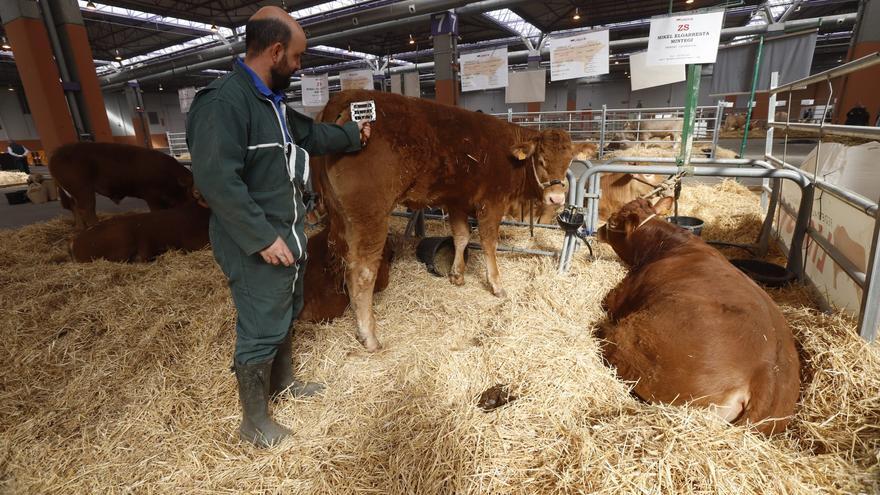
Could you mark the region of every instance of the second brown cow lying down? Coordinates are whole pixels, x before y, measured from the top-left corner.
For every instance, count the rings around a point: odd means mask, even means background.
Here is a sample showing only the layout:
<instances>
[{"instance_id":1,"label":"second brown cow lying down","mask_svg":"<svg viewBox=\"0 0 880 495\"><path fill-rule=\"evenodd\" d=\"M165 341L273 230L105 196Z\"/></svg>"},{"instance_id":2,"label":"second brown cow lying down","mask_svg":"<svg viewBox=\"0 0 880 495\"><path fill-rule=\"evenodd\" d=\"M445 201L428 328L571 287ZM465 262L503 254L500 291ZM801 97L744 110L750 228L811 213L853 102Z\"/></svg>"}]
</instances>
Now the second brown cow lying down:
<instances>
[{"instance_id":1,"label":"second brown cow lying down","mask_svg":"<svg viewBox=\"0 0 880 495\"><path fill-rule=\"evenodd\" d=\"M87 262L99 259L118 262L147 262L170 250L195 251L203 248L209 244L208 225L210 210L201 205L193 198L187 203L170 209L115 217L96 224L81 232L72 239L70 245L70 252L73 259L79 262Z\"/></svg>"},{"instance_id":2,"label":"second brown cow lying down","mask_svg":"<svg viewBox=\"0 0 880 495\"><path fill-rule=\"evenodd\" d=\"M799 361L791 331L779 308L764 290L727 261L723 255L694 235L655 216L668 211L672 198L664 198L655 206L643 199L633 201L612 216L598 232L599 239L610 244L630 270L624 280L607 295L603 303L610 319L600 332L605 357L622 379L635 382L634 393L644 401L674 404L691 403L708 408L722 418L736 424L750 424L768 435L785 429L794 410L800 388Z\"/></svg>"},{"instance_id":3,"label":"second brown cow lying down","mask_svg":"<svg viewBox=\"0 0 880 495\"><path fill-rule=\"evenodd\" d=\"M344 268L341 256L337 254L340 247L328 242L329 229L325 229L309 238L307 246L308 259L304 283L304 305L298 319L302 321L315 322L329 321L343 315L349 304L349 297L344 286ZM395 255L390 244L386 241L376 280L376 291L380 292L388 286L389 281L390 265Z\"/></svg>"}]
</instances>

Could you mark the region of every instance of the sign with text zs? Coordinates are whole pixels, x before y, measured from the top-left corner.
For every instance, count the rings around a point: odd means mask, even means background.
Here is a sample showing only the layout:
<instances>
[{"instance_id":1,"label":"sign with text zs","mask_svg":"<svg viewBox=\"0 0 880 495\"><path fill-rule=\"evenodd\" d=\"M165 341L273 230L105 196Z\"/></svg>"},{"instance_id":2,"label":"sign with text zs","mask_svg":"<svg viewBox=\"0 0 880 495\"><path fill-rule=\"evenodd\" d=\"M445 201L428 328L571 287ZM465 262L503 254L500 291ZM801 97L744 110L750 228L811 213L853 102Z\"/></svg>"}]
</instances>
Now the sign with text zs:
<instances>
[{"instance_id":1,"label":"sign with text zs","mask_svg":"<svg viewBox=\"0 0 880 495\"><path fill-rule=\"evenodd\" d=\"M672 65L714 63L716 59L724 15L723 11L701 14L683 14L664 17L656 17L651 20L647 58L647 65Z\"/></svg>"}]
</instances>

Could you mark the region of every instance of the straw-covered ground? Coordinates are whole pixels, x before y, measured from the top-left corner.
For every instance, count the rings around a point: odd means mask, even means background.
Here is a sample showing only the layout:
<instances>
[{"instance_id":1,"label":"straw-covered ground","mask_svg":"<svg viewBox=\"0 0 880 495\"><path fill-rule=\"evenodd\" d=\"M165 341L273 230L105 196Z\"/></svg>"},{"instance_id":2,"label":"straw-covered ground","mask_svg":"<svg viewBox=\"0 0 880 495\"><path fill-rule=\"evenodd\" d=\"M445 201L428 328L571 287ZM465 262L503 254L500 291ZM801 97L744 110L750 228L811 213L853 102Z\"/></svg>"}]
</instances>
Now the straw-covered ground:
<instances>
[{"instance_id":1,"label":"straw-covered ground","mask_svg":"<svg viewBox=\"0 0 880 495\"><path fill-rule=\"evenodd\" d=\"M429 275L415 258L413 242L396 239L397 255L389 288L377 296L376 311L385 350L370 356L354 340L351 313L332 324L298 326L294 348L300 376L326 383L326 396L311 400L281 402L274 415L294 431L293 437L273 449L260 452L236 440L239 415L234 377L230 373L234 312L225 284L208 250L187 255L169 254L148 265L74 264L66 260L67 219L0 233L0 354L0 492L9 493L459 493L877 493L880 481L880 346L861 342L850 319L816 312L803 288L773 291L796 333L804 358L803 394L788 432L770 439L718 421L701 410L640 404L602 363L592 331L603 316L598 303L625 273L612 253L603 248L591 263L580 250L570 275L556 276L554 260L502 254L500 262L509 298L493 298L483 282L481 255L472 252L465 288ZM685 188L681 211L706 219L705 238L746 241L757 233L759 218L755 196L733 183ZM504 243L558 249L562 235L546 230L530 241L526 229L507 230ZM480 393L496 384L506 385L517 400L489 413L476 406ZM434 234L446 233L447 227L432 222ZM394 232L402 232L402 220L394 219Z\"/></svg>"}]
</instances>

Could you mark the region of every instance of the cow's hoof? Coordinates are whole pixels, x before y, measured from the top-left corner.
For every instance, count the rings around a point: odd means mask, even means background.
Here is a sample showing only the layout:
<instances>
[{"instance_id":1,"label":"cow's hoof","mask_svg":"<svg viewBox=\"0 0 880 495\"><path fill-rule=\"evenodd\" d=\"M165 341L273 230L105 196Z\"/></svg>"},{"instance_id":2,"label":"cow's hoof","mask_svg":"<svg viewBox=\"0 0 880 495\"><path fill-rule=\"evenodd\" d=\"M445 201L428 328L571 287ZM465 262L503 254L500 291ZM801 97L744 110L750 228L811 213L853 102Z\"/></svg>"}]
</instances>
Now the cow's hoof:
<instances>
[{"instance_id":1,"label":"cow's hoof","mask_svg":"<svg viewBox=\"0 0 880 495\"><path fill-rule=\"evenodd\" d=\"M356 337L359 343L364 346L367 352L374 353L380 351L382 347L381 343L374 337L363 337L359 334L356 334Z\"/></svg>"},{"instance_id":2,"label":"cow's hoof","mask_svg":"<svg viewBox=\"0 0 880 495\"><path fill-rule=\"evenodd\" d=\"M501 298L506 298L507 296L505 289L498 287L500 288L493 288L493 293L496 297Z\"/></svg>"},{"instance_id":3,"label":"cow's hoof","mask_svg":"<svg viewBox=\"0 0 880 495\"><path fill-rule=\"evenodd\" d=\"M454 285L458 286L462 286L465 284L465 280L464 275L460 274L458 275L454 274L450 274L449 277L450 282Z\"/></svg>"}]
</instances>

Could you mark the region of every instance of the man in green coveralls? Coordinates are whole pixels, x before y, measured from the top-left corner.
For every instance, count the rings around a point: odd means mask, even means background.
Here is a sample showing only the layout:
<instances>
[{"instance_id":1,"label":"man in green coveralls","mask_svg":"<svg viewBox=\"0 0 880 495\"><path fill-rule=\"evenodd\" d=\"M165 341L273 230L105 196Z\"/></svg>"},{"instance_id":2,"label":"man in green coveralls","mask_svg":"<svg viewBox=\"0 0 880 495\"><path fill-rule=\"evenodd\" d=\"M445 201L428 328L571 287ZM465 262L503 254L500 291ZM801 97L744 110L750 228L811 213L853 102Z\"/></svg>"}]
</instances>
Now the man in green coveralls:
<instances>
[{"instance_id":1,"label":"man in green coveralls","mask_svg":"<svg viewBox=\"0 0 880 495\"><path fill-rule=\"evenodd\" d=\"M236 61L234 70L197 93L188 115L187 136L196 186L212 210L209 232L215 258L227 278L237 312L235 357L234 363L243 415L239 436L261 448L275 444L291 433L273 420L269 412L269 399L283 395L306 396L321 392L323 385L299 382L293 375L291 348L291 325L302 309L307 238L304 232L305 207L302 195L309 180L309 154L357 152L369 137L370 125L351 122L340 125L316 123L302 114L287 111L283 95L292 74L300 68L300 59L306 48L306 36L299 24L279 7L263 7L249 19L246 28L246 57Z\"/></svg>"}]
</instances>

